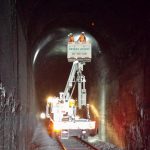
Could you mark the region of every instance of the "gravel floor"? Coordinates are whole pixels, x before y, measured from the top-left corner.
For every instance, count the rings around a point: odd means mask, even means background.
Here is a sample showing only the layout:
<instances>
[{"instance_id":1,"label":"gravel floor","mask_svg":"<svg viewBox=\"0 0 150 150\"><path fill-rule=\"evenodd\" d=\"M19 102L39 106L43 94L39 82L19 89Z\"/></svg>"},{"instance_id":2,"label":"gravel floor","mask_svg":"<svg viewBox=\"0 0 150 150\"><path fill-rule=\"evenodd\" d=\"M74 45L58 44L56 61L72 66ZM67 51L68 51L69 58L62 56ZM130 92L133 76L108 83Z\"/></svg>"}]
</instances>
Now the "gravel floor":
<instances>
[{"instance_id":1,"label":"gravel floor","mask_svg":"<svg viewBox=\"0 0 150 150\"><path fill-rule=\"evenodd\" d=\"M92 144L100 150L121 150L123 149L119 149L117 146L110 143L104 142L100 140L98 136L94 136L96 137L88 137L88 139L86 141L90 142Z\"/></svg>"}]
</instances>

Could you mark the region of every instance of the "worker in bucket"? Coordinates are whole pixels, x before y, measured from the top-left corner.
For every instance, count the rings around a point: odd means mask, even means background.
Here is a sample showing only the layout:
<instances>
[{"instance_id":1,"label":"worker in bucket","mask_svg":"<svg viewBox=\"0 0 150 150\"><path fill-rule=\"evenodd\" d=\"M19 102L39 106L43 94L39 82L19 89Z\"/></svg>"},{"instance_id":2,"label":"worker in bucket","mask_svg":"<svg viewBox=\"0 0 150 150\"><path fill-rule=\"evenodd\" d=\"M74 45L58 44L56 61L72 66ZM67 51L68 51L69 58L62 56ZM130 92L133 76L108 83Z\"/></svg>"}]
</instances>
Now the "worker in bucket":
<instances>
[{"instance_id":1,"label":"worker in bucket","mask_svg":"<svg viewBox=\"0 0 150 150\"><path fill-rule=\"evenodd\" d=\"M78 42L85 43L86 41L86 37L84 32L81 32L81 33L78 40L76 41Z\"/></svg>"},{"instance_id":2,"label":"worker in bucket","mask_svg":"<svg viewBox=\"0 0 150 150\"><path fill-rule=\"evenodd\" d=\"M68 42L74 42L74 36L71 32L68 36L69 37Z\"/></svg>"}]
</instances>

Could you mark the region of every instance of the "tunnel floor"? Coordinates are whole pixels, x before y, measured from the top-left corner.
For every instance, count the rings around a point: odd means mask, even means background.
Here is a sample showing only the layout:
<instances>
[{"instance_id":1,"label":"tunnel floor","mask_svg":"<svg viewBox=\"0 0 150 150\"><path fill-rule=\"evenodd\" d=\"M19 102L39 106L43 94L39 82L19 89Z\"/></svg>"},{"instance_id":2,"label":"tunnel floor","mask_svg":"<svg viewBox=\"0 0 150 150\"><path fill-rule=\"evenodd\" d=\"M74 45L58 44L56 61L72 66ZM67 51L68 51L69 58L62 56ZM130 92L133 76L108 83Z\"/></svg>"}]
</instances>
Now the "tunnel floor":
<instances>
[{"instance_id":1,"label":"tunnel floor","mask_svg":"<svg viewBox=\"0 0 150 150\"><path fill-rule=\"evenodd\" d=\"M50 137L47 132L44 126L41 122L39 122L36 127L35 129L31 143L30 149L33 150L59 150L61 149L56 140ZM93 144L97 146L95 147L99 147L100 150L122 150L116 147L118 146L113 145L113 144L101 141L98 136L92 136L94 137L89 137L85 140Z\"/></svg>"}]
</instances>

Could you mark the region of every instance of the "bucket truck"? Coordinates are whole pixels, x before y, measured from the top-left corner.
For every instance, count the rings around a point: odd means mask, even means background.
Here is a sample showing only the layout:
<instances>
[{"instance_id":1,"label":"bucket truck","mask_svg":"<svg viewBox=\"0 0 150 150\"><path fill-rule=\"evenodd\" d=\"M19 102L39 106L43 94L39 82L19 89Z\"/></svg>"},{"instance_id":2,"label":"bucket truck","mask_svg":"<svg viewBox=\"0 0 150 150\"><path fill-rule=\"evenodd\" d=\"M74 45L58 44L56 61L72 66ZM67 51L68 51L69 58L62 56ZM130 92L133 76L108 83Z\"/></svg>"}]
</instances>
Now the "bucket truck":
<instances>
[{"instance_id":1,"label":"bucket truck","mask_svg":"<svg viewBox=\"0 0 150 150\"><path fill-rule=\"evenodd\" d=\"M74 43L68 43L68 60L69 62L73 62L72 66L64 92L60 92L58 97L52 97L48 98L46 108L46 116L50 121L49 125L48 130L51 135L54 134L60 135L61 138L68 138L71 136L83 136L90 134L90 132L94 130L95 128L95 121L90 120L89 104L87 104L87 99L86 101L87 96L86 89L85 85L86 81L85 77L82 72L86 62L88 62L91 58L91 44L89 43L78 43L72 42ZM72 96L77 83L78 93L78 98L76 101ZM80 112L85 111L85 113L84 117L77 115L79 110L82 111Z\"/></svg>"}]
</instances>

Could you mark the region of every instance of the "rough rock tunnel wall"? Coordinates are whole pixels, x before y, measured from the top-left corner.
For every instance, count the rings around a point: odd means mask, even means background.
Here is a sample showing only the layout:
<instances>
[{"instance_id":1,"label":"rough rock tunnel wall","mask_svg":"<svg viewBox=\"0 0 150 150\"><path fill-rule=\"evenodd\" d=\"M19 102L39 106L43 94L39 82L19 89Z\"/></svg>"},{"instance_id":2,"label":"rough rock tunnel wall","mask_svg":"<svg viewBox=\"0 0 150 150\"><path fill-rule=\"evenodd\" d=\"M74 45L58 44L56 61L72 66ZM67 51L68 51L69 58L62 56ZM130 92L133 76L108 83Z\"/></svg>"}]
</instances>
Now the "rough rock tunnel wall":
<instances>
[{"instance_id":1,"label":"rough rock tunnel wall","mask_svg":"<svg viewBox=\"0 0 150 150\"><path fill-rule=\"evenodd\" d=\"M1 0L0 3L0 150L25 150L29 149L29 144L33 129L33 123L36 119L33 117L34 107L34 98L33 100L34 91L32 91L32 82L30 81L32 74L29 69L29 63L30 57L29 59L26 52L27 50L27 46L24 34L21 27L18 15L17 16L15 1L11 0ZM31 100L32 97L32 102Z\"/></svg>"}]
</instances>

